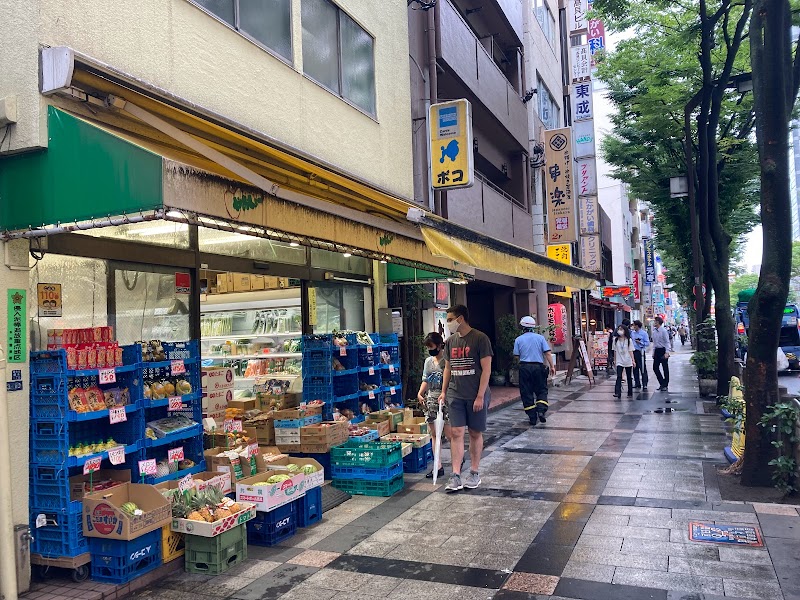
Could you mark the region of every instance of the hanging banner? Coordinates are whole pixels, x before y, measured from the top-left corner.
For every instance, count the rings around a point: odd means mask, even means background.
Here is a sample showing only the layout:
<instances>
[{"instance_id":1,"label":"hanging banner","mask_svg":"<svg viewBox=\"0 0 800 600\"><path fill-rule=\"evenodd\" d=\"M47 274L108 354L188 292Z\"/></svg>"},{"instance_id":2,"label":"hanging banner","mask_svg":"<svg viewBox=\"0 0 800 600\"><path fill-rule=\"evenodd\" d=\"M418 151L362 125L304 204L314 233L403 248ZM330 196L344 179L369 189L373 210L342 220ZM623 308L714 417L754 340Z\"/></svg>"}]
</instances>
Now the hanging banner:
<instances>
[{"instance_id":1,"label":"hanging banner","mask_svg":"<svg viewBox=\"0 0 800 600\"><path fill-rule=\"evenodd\" d=\"M568 28L570 35L583 30L587 28L588 0L567 0Z\"/></svg>"},{"instance_id":2,"label":"hanging banner","mask_svg":"<svg viewBox=\"0 0 800 600\"><path fill-rule=\"evenodd\" d=\"M37 283L37 293L38 317L58 317L62 316L62 296L61 294L62 288L61 284L53 283Z\"/></svg>"},{"instance_id":3,"label":"hanging banner","mask_svg":"<svg viewBox=\"0 0 800 600\"><path fill-rule=\"evenodd\" d=\"M546 168L548 243L560 243L577 241L577 228L576 223L572 168L573 161L571 128L565 128L545 131Z\"/></svg>"},{"instance_id":4,"label":"hanging banner","mask_svg":"<svg viewBox=\"0 0 800 600\"><path fill-rule=\"evenodd\" d=\"M632 283L634 299L635 303L640 303L641 299L640 288L640 275L638 270L632 270Z\"/></svg>"},{"instance_id":5,"label":"hanging banner","mask_svg":"<svg viewBox=\"0 0 800 600\"><path fill-rule=\"evenodd\" d=\"M597 195L590 196L581 196L578 200L580 224L580 235L595 234L599 233L599 207Z\"/></svg>"},{"instance_id":6,"label":"hanging banner","mask_svg":"<svg viewBox=\"0 0 800 600\"><path fill-rule=\"evenodd\" d=\"M548 321L549 325L554 327L553 333L550 339L554 346L560 346L564 344L567 338L567 320L566 307L560 303L548 304Z\"/></svg>"},{"instance_id":7,"label":"hanging banner","mask_svg":"<svg viewBox=\"0 0 800 600\"><path fill-rule=\"evenodd\" d=\"M596 153L595 150L595 136L593 120L587 120L585 121L577 122L573 125L575 141L575 158L581 158L594 157Z\"/></svg>"},{"instance_id":8,"label":"hanging banner","mask_svg":"<svg viewBox=\"0 0 800 600\"><path fill-rule=\"evenodd\" d=\"M27 318L27 306L26 297L27 291L24 289L8 289L7 296L7 310L8 326L7 349L7 361L10 363L22 363L26 361L27 357L27 338L26 334Z\"/></svg>"},{"instance_id":9,"label":"hanging banner","mask_svg":"<svg viewBox=\"0 0 800 600\"><path fill-rule=\"evenodd\" d=\"M597 195L597 186L596 163L592 157L587 159L580 159L577 161L576 186L579 196Z\"/></svg>"},{"instance_id":10,"label":"hanging banner","mask_svg":"<svg viewBox=\"0 0 800 600\"><path fill-rule=\"evenodd\" d=\"M594 67L596 63L595 56L598 52L605 50L605 34L603 21L599 19L590 19L588 22L588 32L587 39L592 59L592 67Z\"/></svg>"},{"instance_id":11,"label":"hanging banner","mask_svg":"<svg viewBox=\"0 0 800 600\"><path fill-rule=\"evenodd\" d=\"M572 83L577 83L590 80L591 74L591 57L588 44L577 45L570 48L570 59Z\"/></svg>"},{"instance_id":12,"label":"hanging banner","mask_svg":"<svg viewBox=\"0 0 800 600\"><path fill-rule=\"evenodd\" d=\"M585 236L581 238L581 267L586 270L593 273L601 273L602 269L602 257L600 237L599 234Z\"/></svg>"},{"instance_id":13,"label":"hanging banner","mask_svg":"<svg viewBox=\"0 0 800 600\"><path fill-rule=\"evenodd\" d=\"M652 238L642 238L644 249L645 275L645 282L649 284L655 282L656 278L654 250L654 244Z\"/></svg>"},{"instance_id":14,"label":"hanging banner","mask_svg":"<svg viewBox=\"0 0 800 600\"><path fill-rule=\"evenodd\" d=\"M474 184L474 160L471 105L465 98L453 101L431 105L429 113L430 149L431 162L430 167L431 184L434 189L453 189L469 187Z\"/></svg>"},{"instance_id":15,"label":"hanging banner","mask_svg":"<svg viewBox=\"0 0 800 600\"><path fill-rule=\"evenodd\" d=\"M575 122L593 119L593 108L592 87L591 82L573 84L571 97L572 107L572 115Z\"/></svg>"},{"instance_id":16,"label":"hanging banner","mask_svg":"<svg viewBox=\"0 0 800 600\"><path fill-rule=\"evenodd\" d=\"M571 242L566 244L551 244L547 246L546 253L547 257L567 265L572 265L572 246Z\"/></svg>"}]
</instances>

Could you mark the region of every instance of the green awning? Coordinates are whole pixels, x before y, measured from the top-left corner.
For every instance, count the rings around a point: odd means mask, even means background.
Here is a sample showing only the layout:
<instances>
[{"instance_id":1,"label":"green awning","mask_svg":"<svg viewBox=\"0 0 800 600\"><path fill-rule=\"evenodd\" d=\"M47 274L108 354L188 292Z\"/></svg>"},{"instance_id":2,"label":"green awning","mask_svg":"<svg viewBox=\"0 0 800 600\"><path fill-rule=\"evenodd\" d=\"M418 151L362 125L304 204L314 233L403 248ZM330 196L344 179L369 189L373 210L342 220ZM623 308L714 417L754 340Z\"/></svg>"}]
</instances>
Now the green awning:
<instances>
[{"instance_id":1,"label":"green awning","mask_svg":"<svg viewBox=\"0 0 800 600\"><path fill-rule=\"evenodd\" d=\"M48 110L48 132L49 144L46 150L0 158L0 231L35 229L43 226L134 214L161 208L163 204L162 191L162 157L51 106Z\"/></svg>"},{"instance_id":2,"label":"green awning","mask_svg":"<svg viewBox=\"0 0 800 600\"><path fill-rule=\"evenodd\" d=\"M387 283L401 283L418 282L423 283L435 280L443 281L447 280L448 276L442 274L392 263L387 264ZM450 277L462 278L464 274L458 273L453 273Z\"/></svg>"}]
</instances>

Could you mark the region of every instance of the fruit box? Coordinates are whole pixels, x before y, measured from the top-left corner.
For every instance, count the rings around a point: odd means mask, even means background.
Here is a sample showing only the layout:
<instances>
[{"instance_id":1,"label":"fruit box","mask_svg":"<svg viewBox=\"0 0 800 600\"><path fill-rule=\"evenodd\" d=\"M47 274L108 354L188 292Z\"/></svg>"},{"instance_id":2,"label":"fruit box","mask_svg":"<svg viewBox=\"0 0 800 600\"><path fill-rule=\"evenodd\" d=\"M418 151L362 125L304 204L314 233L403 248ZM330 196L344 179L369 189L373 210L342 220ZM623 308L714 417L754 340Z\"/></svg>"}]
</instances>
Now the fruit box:
<instances>
[{"instance_id":1,"label":"fruit box","mask_svg":"<svg viewBox=\"0 0 800 600\"><path fill-rule=\"evenodd\" d=\"M385 409L383 410L369 413L367 420L370 421L389 421L390 425L390 432L397 432L397 427L403 420L404 415L402 409Z\"/></svg>"},{"instance_id":2,"label":"fruit box","mask_svg":"<svg viewBox=\"0 0 800 600\"><path fill-rule=\"evenodd\" d=\"M411 419L398 424L397 429L397 433L416 434L428 434L428 425L425 417L415 417Z\"/></svg>"},{"instance_id":3,"label":"fruit box","mask_svg":"<svg viewBox=\"0 0 800 600\"><path fill-rule=\"evenodd\" d=\"M214 537L237 526L241 525L256 517L256 505L251 503L246 503L242 503L242 510L230 516L211 523L180 518L173 518L171 521L171 531L178 532L203 537Z\"/></svg>"},{"instance_id":4,"label":"fruit box","mask_svg":"<svg viewBox=\"0 0 800 600\"><path fill-rule=\"evenodd\" d=\"M391 429L391 424L389 420L377 421L371 421L367 420L364 424L366 428L378 431L379 437L389 434Z\"/></svg>"},{"instance_id":5,"label":"fruit box","mask_svg":"<svg viewBox=\"0 0 800 600\"><path fill-rule=\"evenodd\" d=\"M108 490L87 495L83 500L83 536L90 537L123 540L129 541L160 528L172 521L170 501L151 485L125 483ZM126 502L132 502L144 513L139 516L131 516L120 509Z\"/></svg>"},{"instance_id":6,"label":"fruit box","mask_svg":"<svg viewBox=\"0 0 800 600\"><path fill-rule=\"evenodd\" d=\"M324 469L322 465L314 459L287 456L273 461L270 464L274 470L286 472L285 467L291 464L295 464L301 467L305 465L311 465L317 468L316 472L305 475L305 487L306 491L312 488L324 485Z\"/></svg>"},{"instance_id":7,"label":"fruit box","mask_svg":"<svg viewBox=\"0 0 800 600\"><path fill-rule=\"evenodd\" d=\"M212 486L219 487L224 494L228 494L232 492L231 474L228 472L200 472L192 475L194 486L198 491L203 491ZM154 487L159 490L179 489L178 480L170 480L155 485Z\"/></svg>"},{"instance_id":8,"label":"fruit box","mask_svg":"<svg viewBox=\"0 0 800 600\"><path fill-rule=\"evenodd\" d=\"M115 485L132 481L131 470L120 470L102 469L95 472L91 475L76 475L69 478L71 501L81 501L87 494L105 491L112 488L100 489L102 482L116 482ZM90 478L95 489L90 492L88 489Z\"/></svg>"},{"instance_id":9,"label":"fruit box","mask_svg":"<svg viewBox=\"0 0 800 600\"><path fill-rule=\"evenodd\" d=\"M250 461L240 456L238 460L231 459L227 456L217 456L229 450L218 446L204 451L204 456L208 468L212 471L229 473L232 479L238 480L252 475Z\"/></svg>"},{"instance_id":10,"label":"fruit box","mask_svg":"<svg viewBox=\"0 0 800 600\"><path fill-rule=\"evenodd\" d=\"M307 405L305 407L291 408L290 409L276 410L272 413L275 420L290 420L301 419L308 416L313 416L322 414L322 405L315 405L311 406Z\"/></svg>"},{"instance_id":11,"label":"fruit box","mask_svg":"<svg viewBox=\"0 0 800 600\"><path fill-rule=\"evenodd\" d=\"M431 436L427 434L413 434L395 433L382 437L380 441L387 442L396 442L409 443L415 448L422 448L431 442Z\"/></svg>"},{"instance_id":12,"label":"fruit box","mask_svg":"<svg viewBox=\"0 0 800 600\"><path fill-rule=\"evenodd\" d=\"M328 421L320 423L301 427L300 430L301 444L327 445L330 447L346 442L348 438L348 432L349 428L347 421Z\"/></svg>"},{"instance_id":13,"label":"fruit box","mask_svg":"<svg viewBox=\"0 0 800 600\"><path fill-rule=\"evenodd\" d=\"M236 498L238 502L254 502L257 510L261 512L267 512L300 498L305 494L305 476L301 473L295 475L284 481L273 484L264 483L272 476L286 474L280 471L271 470L240 481L236 482Z\"/></svg>"}]
</instances>

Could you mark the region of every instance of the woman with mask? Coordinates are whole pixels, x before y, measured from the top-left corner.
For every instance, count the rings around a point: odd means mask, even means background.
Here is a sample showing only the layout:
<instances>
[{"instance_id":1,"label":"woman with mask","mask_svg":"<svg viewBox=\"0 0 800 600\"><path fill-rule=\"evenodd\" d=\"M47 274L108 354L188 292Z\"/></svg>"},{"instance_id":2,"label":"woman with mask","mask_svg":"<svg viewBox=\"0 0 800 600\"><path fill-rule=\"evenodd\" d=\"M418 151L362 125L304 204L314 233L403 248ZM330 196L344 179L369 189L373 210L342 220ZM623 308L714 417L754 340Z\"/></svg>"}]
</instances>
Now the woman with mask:
<instances>
[{"instance_id":1,"label":"woman with mask","mask_svg":"<svg viewBox=\"0 0 800 600\"><path fill-rule=\"evenodd\" d=\"M633 357L634 347L628 327L621 325L616 330L616 336L614 342L614 357L617 374L614 397L621 398L622 376L624 370L626 374L628 386L628 391L627 396L631 397L633 395L632 386L632 377Z\"/></svg>"},{"instance_id":2,"label":"woman with mask","mask_svg":"<svg viewBox=\"0 0 800 600\"><path fill-rule=\"evenodd\" d=\"M431 332L426 337L424 342L429 354L424 363L422 380L417 397L420 406L426 413L429 431L433 431L433 424L437 417L439 406L438 400L442 390L443 374L445 365L444 346L444 340L441 334L437 332ZM443 434L446 439L450 440L450 429L447 403L443 402L442 407L444 419L444 425ZM437 478L444 477L444 470L440 461ZM433 478L433 469L425 477Z\"/></svg>"}]
</instances>

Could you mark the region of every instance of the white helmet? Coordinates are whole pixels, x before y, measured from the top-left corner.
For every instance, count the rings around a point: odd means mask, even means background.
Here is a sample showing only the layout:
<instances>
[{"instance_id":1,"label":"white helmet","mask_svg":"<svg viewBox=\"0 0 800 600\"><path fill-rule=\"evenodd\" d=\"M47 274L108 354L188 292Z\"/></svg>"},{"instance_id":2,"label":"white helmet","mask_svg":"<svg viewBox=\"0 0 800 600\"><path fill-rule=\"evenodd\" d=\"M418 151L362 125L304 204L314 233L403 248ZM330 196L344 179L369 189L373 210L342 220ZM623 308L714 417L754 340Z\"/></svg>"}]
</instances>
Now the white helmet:
<instances>
[{"instance_id":1,"label":"white helmet","mask_svg":"<svg viewBox=\"0 0 800 600\"><path fill-rule=\"evenodd\" d=\"M531 316L525 316L520 321L520 325L524 328L536 327L536 322L534 318Z\"/></svg>"}]
</instances>

